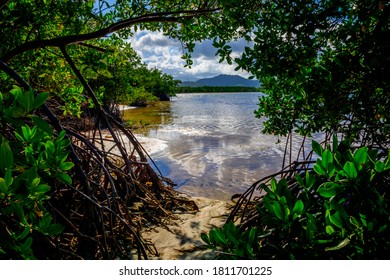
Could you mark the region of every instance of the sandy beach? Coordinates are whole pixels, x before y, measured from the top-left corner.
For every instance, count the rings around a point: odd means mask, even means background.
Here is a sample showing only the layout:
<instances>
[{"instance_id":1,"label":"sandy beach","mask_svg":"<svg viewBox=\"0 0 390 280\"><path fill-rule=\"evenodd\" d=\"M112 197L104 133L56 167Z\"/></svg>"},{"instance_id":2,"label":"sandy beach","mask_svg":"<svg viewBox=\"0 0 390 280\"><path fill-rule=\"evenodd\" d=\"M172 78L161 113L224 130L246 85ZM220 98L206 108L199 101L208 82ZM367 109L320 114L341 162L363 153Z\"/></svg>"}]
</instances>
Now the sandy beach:
<instances>
[{"instance_id":1,"label":"sandy beach","mask_svg":"<svg viewBox=\"0 0 390 280\"><path fill-rule=\"evenodd\" d=\"M200 236L202 232L207 233L215 226L222 226L224 223L229 212L228 207L230 202L210 199L202 197L192 197L199 208L199 211L193 214L176 214L177 220L174 220L167 226L169 230L159 227L149 228L142 233L143 238L155 244L156 248L159 253L159 257L151 257L151 259L172 260L214 259L214 253L210 250L199 250L199 246L205 245Z\"/></svg>"}]
</instances>

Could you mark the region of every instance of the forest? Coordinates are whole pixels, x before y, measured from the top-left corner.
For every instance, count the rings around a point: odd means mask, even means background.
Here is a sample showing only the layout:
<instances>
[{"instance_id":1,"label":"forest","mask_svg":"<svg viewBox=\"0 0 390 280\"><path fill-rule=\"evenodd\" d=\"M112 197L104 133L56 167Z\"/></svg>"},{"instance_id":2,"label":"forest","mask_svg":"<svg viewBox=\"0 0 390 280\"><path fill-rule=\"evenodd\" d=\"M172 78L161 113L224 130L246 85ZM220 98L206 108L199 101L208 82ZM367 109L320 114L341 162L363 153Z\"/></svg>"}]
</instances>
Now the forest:
<instances>
[{"instance_id":1,"label":"forest","mask_svg":"<svg viewBox=\"0 0 390 280\"><path fill-rule=\"evenodd\" d=\"M183 64L188 68L193 64L192 53L198 41L212 40L217 55L224 61L250 73L261 82L262 92L255 115L264 119L263 133L286 136L284 163L279 172L263 178L254 178L254 184L236 198L236 203L224 225L200 236L208 248L217 251L220 259L388 259L390 255L389 183L390 179L390 96L389 92L390 4L383 0L341 1L205 0L182 1L116 0L57 1L51 0L0 0L0 259L146 259L157 254L154 245L141 238L140 231L151 224L162 226L179 211L197 211L197 205L189 198L181 196L174 188L173 178L164 178L156 165L133 134L122 122L117 105L121 103L143 105L149 100L166 98L175 91L178 82L158 69L149 69L126 40L140 30L159 32L180 41L183 47ZM242 38L252 43L238 57L234 56L230 43ZM302 135L304 139L299 154L293 157L289 150L295 134ZM324 140L310 142L312 149L308 151L304 142L312 135L321 132Z\"/></svg>"}]
</instances>

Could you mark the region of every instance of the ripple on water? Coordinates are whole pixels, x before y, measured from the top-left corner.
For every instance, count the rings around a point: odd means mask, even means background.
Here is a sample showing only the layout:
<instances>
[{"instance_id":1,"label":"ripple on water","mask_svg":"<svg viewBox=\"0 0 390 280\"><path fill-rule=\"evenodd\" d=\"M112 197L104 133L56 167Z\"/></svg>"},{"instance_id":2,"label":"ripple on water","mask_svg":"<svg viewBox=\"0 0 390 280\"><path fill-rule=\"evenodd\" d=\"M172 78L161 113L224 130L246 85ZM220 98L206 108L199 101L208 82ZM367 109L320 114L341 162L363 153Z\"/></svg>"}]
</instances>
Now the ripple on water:
<instances>
[{"instance_id":1,"label":"ripple on water","mask_svg":"<svg viewBox=\"0 0 390 280\"><path fill-rule=\"evenodd\" d=\"M143 108L141 112L136 112L132 114L145 123L149 123L150 129L144 133L143 138L137 138L144 143L146 148L150 145L150 154L159 167L164 176L168 177L178 184L179 190L195 196L206 196L212 198L227 198L236 193L245 191L252 183L263 177L279 170L283 156L283 145L275 144L278 140L275 136L261 134L261 121L255 118L254 111L257 107L259 93L245 93L230 94L193 94L179 95L168 104L163 105L159 116L158 109L151 109Z\"/></svg>"}]
</instances>

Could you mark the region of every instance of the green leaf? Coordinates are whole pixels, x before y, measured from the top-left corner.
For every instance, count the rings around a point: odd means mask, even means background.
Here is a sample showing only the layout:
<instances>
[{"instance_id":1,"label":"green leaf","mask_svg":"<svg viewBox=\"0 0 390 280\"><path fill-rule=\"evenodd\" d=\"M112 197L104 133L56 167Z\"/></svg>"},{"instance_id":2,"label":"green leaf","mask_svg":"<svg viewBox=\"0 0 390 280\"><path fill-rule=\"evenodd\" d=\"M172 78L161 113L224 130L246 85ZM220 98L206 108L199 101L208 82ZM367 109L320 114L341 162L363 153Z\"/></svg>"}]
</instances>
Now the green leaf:
<instances>
[{"instance_id":1,"label":"green leaf","mask_svg":"<svg viewBox=\"0 0 390 280\"><path fill-rule=\"evenodd\" d=\"M322 162L319 158L318 160L317 158L316 163L313 167L313 170L318 174L324 176L327 174L327 170L325 168L322 164Z\"/></svg>"},{"instance_id":2,"label":"green leaf","mask_svg":"<svg viewBox=\"0 0 390 280\"><path fill-rule=\"evenodd\" d=\"M272 178L271 183L271 188L274 193L277 191L277 182L275 178Z\"/></svg>"},{"instance_id":3,"label":"green leaf","mask_svg":"<svg viewBox=\"0 0 390 280\"><path fill-rule=\"evenodd\" d=\"M328 150L325 150L322 154L322 165L325 169L328 168L329 164L333 162L333 157L332 153Z\"/></svg>"},{"instance_id":4,"label":"green leaf","mask_svg":"<svg viewBox=\"0 0 390 280\"><path fill-rule=\"evenodd\" d=\"M40 185L36 187L35 192L36 193L46 193L51 190L50 186L46 185Z\"/></svg>"},{"instance_id":5,"label":"green leaf","mask_svg":"<svg viewBox=\"0 0 390 280\"><path fill-rule=\"evenodd\" d=\"M7 194L8 190L8 187L4 179L2 178L0 178L0 193Z\"/></svg>"},{"instance_id":6,"label":"green leaf","mask_svg":"<svg viewBox=\"0 0 390 280\"><path fill-rule=\"evenodd\" d=\"M257 231L257 228L254 227L253 229L252 227L249 233L248 241L248 245L252 246L252 245L255 240L256 235Z\"/></svg>"},{"instance_id":7,"label":"green leaf","mask_svg":"<svg viewBox=\"0 0 390 280\"><path fill-rule=\"evenodd\" d=\"M56 141L60 141L65 137L66 133L63 129L58 135Z\"/></svg>"},{"instance_id":8,"label":"green leaf","mask_svg":"<svg viewBox=\"0 0 390 280\"><path fill-rule=\"evenodd\" d=\"M12 173L11 169L8 169L5 174L4 179L5 183L7 187L11 186L14 180L13 181Z\"/></svg>"},{"instance_id":9,"label":"green leaf","mask_svg":"<svg viewBox=\"0 0 390 280\"><path fill-rule=\"evenodd\" d=\"M20 220L25 226L29 227L29 225L26 219L25 214L23 209L20 205L19 203L12 203L12 206L11 206L14 212Z\"/></svg>"},{"instance_id":10,"label":"green leaf","mask_svg":"<svg viewBox=\"0 0 390 280\"><path fill-rule=\"evenodd\" d=\"M362 169L367 160L368 156L367 147L363 147L359 149L358 149L354 155L354 160L355 166L358 171Z\"/></svg>"},{"instance_id":11,"label":"green leaf","mask_svg":"<svg viewBox=\"0 0 390 280\"><path fill-rule=\"evenodd\" d=\"M275 201L271 202L271 204L273 212L276 216L277 217L282 220L284 219L284 214L285 212L282 207L278 201Z\"/></svg>"},{"instance_id":12,"label":"green leaf","mask_svg":"<svg viewBox=\"0 0 390 280\"><path fill-rule=\"evenodd\" d=\"M25 142L25 139L18 133L16 132L14 133L17 139L21 142Z\"/></svg>"},{"instance_id":13,"label":"green leaf","mask_svg":"<svg viewBox=\"0 0 390 280\"><path fill-rule=\"evenodd\" d=\"M346 162L343 168L344 171L346 176L350 179L356 179L358 174L356 169L354 163L353 163L349 161L347 162Z\"/></svg>"},{"instance_id":14,"label":"green leaf","mask_svg":"<svg viewBox=\"0 0 390 280\"><path fill-rule=\"evenodd\" d=\"M24 138L26 142L30 142L32 136L31 135L31 129L27 126L22 126L22 133Z\"/></svg>"},{"instance_id":15,"label":"green leaf","mask_svg":"<svg viewBox=\"0 0 390 280\"><path fill-rule=\"evenodd\" d=\"M327 226L326 227L326 233L330 235L334 233L335 231L333 227L329 225Z\"/></svg>"},{"instance_id":16,"label":"green leaf","mask_svg":"<svg viewBox=\"0 0 390 280\"><path fill-rule=\"evenodd\" d=\"M65 171L69 170L75 165L71 162L64 162L59 165L59 169Z\"/></svg>"},{"instance_id":17,"label":"green leaf","mask_svg":"<svg viewBox=\"0 0 390 280\"><path fill-rule=\"evenodd\" d=\"M235 235L235 232L231 229L229 230L228 230L226 235L227 235L228 240L229 240L234 244L238 244L239 242ZM236 229L234 224L233 224L235 229Z\"/></svg>"},{"instance_id":18,"label":"green leaf","mask_svg":"<svg viewBox=\"0 0 390 280\"><path fill-rule=\"evenodd\" d=\"M315 183L316 179L317 178L313 175L309 173L311 172L306 171L305 178L306 183L306 187L309 189L313 187Z\"/></svg>"},{"instance_id":19,"label":"green leaf","mask_svg":"<svg viewBox=\"0 0 390 280\"><path fill-rule=\"evenodd\" d=\"M35 97L35 99L33 103L32 109L35 109L39 107L43 104L44 104L47 99L49 95L49 94L45 92L46 93L42 93Z\"/></svg>"},{"instance_id":20,"label":"green leaf","mask_svg":"<svg viewBox=\"0 0 390 280\"><path fill-rule=\"evenodd\" d=\"M319 156L322 156L323 150L322 146L317 142L313 140L312 141L312 148L315 153Z\"/></svg>"},{"instance_id":21,"label":"green leaf","mask_svg":"<svg viewBox=\"0 0 390 280\"><path fill-rule=\"evenodd\" d=\"M334 214L330 214L329 217L329 221L330 219L331 223L340 228L343 228L343 221L339 212L337 210Z\"/></svg>"},{"instance_id":22,"label":"green leaf","mask_svg":"<svg viewBox=\"0 0 390 280\"><path fill-rule=\"evenodd\" d=\"M52 235L57 235L61 234L64 228L61 224L52 224L50 225L46 228L46 230L47 234Z\"/></svg>"},{"instance_id":23,"label":"green leaf","mask_svg":"<svg viewBox=\"0 0 390 280\"><path fill-rule=\"evenodd\" d=\"M30 232L30 228L28 227L26 227L20 235L16 236L16 240L23 240Z\"/></svg>"},{"instance_id":24,"label":"green leaf","mask_svg":"<svg viewBox=\"0 0 390 280\"><path fill-rule=\"evenodd\" d=\"M300 174L296 174L295 177L295 179L300 186L305 187L304 181L303 180Z\"/></svg>"},{"instance_id":25,"label":"green leaf","mask_svg":"<svg viewBox=\"0 0 390 280\"><path fill-rule=\"evenodd\" d=\"M375 167L374 167L376 172L380 173L384 171L385 170L385 166L384 162L378 161L376 162L375 163Z\"/></svg>"},{"instance_id":26,"label":"green leaf","mask_svg":"<svg viewBox=\"0 0 390 280\"><path fill-rule=\"evenodd\" d=\"M32 188L36 188L34 187L38 186L39 182L40 182L40 178L39 177L34 179L33 179L31 183L30 182L30 187Z\"/></svg>"},{"instance_id":27,"label":"green leaf","mask_svg":"<svg viewBox=\"0 0 390 280\"><path fill-rule=\"evenodd\" d=\"M201 238L206 244L210 245L210 241L208 235L205 233L201 233Z\"/></svg>"},{"instance_id":28,"label":"green leaf","mask_svg":"<svg viewBox=\"0 0 390 280\"><path fill-rule=\"evenodd\" d=\"M214 246L217 246L218 244L218 240L216 235L215 230L210 230L209 235L210 244Z\"/></svg>"},{"instance_id":29,"label":"green leaf","mask_svg":"<svg viewBox=\"0 0 390 280\"><path fill-rule=\"evenodd\" d=\"M53 155L55 152L55 146L53 142L52 141L48 141L45 143L45 147L49 154Z\"/></svg>"},{"instance_id":30,"label":"green leaf","mask_svg":"<svg viewBox=\"0 0 390 280\"><path fill-rule=\"evenodd\" d=\"M333 134L333 139L332 143L333 147L333 152L335 153L338 149L338 143L337 134Z\"/></svg>"},{"instance_id":31,"label":"green leaf","mask_svg":"<svg viewBox=\"0 0 390 280\"><path fill-rule=\"evenodd\" d=\"M72 184L72 180L70 176L67 174L62 172L58 172L56 177L62 182L66 184L72 185L70 184Z\"/></svg>"},{"instance_id":32,"label":"green leaf","mask_svg":"<svg viewBox=\"0 0 390 280\"><path fill-rule=\"evenodd\" d=\"M364 226L367 227L367 216L365 215L360 213L360 215L359 213L360 219Z\"/></svg>"},{"instance_id":33,"label":"green leaf","mask_svg":"<svg viewBox=\"0 0 390 280\"><path fill-rule=\"evenodd\" d=\"M47 122L40 118L36 116L32 116L31 118L36 126L50 136L53 134L53 130L49 124Z\"/></svg>"},{"instance_id":34,"label":"green leaf","mask_svg":"<svg viewBox=\"0 0 390 280\"><path fill-rule=\"evenodd\" d=\"M10 93L16 98L14 99L18 99L19 96L23 94L23 92L21 88L15 85L14 85L12 90L10 90Z\"/></svg>"},{"instance_id":35,"label":"green leaf","mask_svg":"<svg viewBox=\"0 0 390 280\"><path fill-rule=\"evenodd\" d=\"M352 216L351 216L349 220L351 221L349 222L357 228L360 228L360 224L357 218L356 218Z\"/></svg>"},{"instance_id":36,"label":"green leaf","mask_svg":"<svg viewBox=\"0 0 390 280\"><path fill-rule=\"evenodd\" d=\"M24 252L29 250L30 249L33 242L33 241L32 237L28 237L30 238L27 238L25 242L22 244L21 245L22 251Z\"/></svg>"},{"instance_id":37,"label":"green leaf","mask_svg":"<svg viewBox=\"0 0 390 280\"><path fill-rule=\"evenodd\" d=\"M299 201L296 201L295 205L294 205L292 213L295 214L301 214L303 212L304 208L304 202L303 204L302 200L297 200Z\"/></svg>"},{"instance_id":38,"label":"green leaf","mask_svg":"<svg viewBox=\"0 0 390 280\"><path fill-rule=\"evenodd\" d=\"M328 216L331 223L340 228L343 228L345 220L346 221L348 221L348 215L345 210L337 201L333 200L330 203L330 210L326 210L329 211L329 215Z\"/></svg>"},{"instance_id":39,"label":"green leaf","mask_svg":"<svg viewBox=\"0 0 390 280\"><path fill-rule=\"evenodd\" d=\"M11 168L13 166L14 162L13 154L8 142L7 141L3 141L0 146L0 170L3 170Z\"/></svg>"},{"instance_id":40,"label":"green leaf","mask_svg":"<svg viewBox=\"0 0 390 280\"><path fill-rule=\"evenodd\" d=\"M337 183L331 182L328 182L321 184L317 190L318 193L322 196L326 198L329 198L334 196L342 192L345 187Z\"/></svg>"},{"instance_id":41,"label":"green leaf","mask_svg":"<svg viewBox=\"0 0 390 280\"><path fill-rule=\"evenodd\" d=\"M222 231L218 228L215 228L214 230L217 238L218 238L219 241L225 245L227 245L227 241L225 236Z\"/></svg>"},{"instance_id":42,"label":"green leaf","mask_svg":"<svg viewBox=\"0 0 390 280\"><path fill-rule=\"evenodd\" d=\"M39 222L39 226L43 232L45 232L47 227L49 226L52 220L52 216L48 213L45 213Z\"/></svg>"}]
</instances>

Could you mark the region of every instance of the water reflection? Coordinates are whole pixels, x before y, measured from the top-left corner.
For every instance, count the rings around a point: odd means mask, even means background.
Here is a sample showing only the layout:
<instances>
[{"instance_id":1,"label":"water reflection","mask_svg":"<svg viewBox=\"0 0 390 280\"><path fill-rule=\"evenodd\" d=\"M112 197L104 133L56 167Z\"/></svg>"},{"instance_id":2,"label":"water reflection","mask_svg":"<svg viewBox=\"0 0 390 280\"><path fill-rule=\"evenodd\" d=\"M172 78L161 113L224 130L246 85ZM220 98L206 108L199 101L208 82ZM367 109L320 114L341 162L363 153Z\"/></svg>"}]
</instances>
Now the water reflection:
<instances>
[{"instance_id":1,"label":"water reflection","mask_svg":"<svg viewBox=\"0 0 390 280\"><path fill-rule=\"evenodd\" d=\"M130 110L126 113L125 118L140 122L147 123L143 130L136 132L166 144L160 149L156 149L151 155L158 165L164 176L171 178L178 186L179 190L195 196L204 196L212 198L227 199L233 194L244 191L256 180L280 169L284 147L280 144L276 144L278 138L268 135L261 134L261 121L256 119L253 112L257 107L259 93L227 93L225 94L180 94L170 102L159 103L157 106Z\"/></svg>"},{"instance_id":2,"label":"water reflection","mask_svg":"<svg viewBox=\"0 0 390 280\"><path fill-rule=\"evenodd\" d=\"M127 110L123 111L123 118L131 124L137 128L135 132L147 136L150 130L155 129L162 125L167 125L172 123L171 102L163 101L161 102L157 102L147 107L132 108Z\"/></svg>"}]
</instances>

